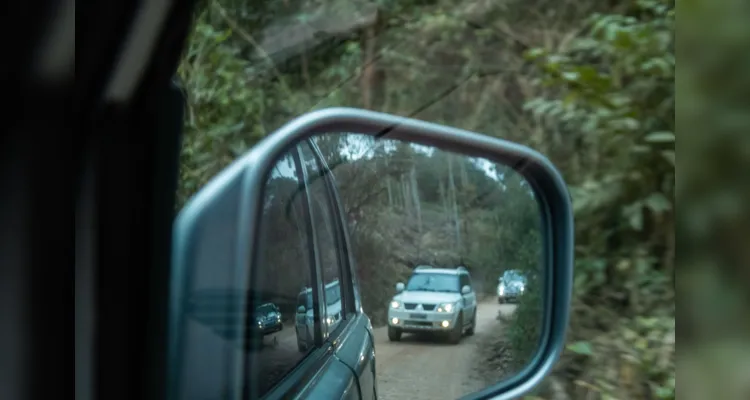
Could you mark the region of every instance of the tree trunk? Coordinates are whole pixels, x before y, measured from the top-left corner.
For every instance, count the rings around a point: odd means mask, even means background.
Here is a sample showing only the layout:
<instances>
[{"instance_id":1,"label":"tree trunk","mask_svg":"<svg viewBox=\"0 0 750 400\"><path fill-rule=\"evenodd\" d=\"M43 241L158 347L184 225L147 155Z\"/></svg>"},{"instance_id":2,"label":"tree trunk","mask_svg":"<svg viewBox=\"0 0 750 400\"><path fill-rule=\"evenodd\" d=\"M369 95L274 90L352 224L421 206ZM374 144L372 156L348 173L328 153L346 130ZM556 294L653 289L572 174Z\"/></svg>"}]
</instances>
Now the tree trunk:
<instances>
[{"instance_id":1,"label":"tree trunk","mask_svg":"<svg viewBox=\"0 0 750 400\"><path fill-rule=\"evenodd\" d=\"M404 175L400 175L400 182L402 190L403 196L402 195L403 200L404 208L407 213L407 214L411 215L411 209L409 189L407 181L405 179Z\"/></svg>"},{"instance_id":2,"label":"tree trunk","mask_svg":"<svg viewBox=\"0 0 750 400\"><path fill-rule=\"evenodd\" d=\"M438 188L442 207L445 213L445 215L451 215L445 186L442 180L442 178L439 182L439 186Z\"/></svg>"},{"instance_id":3,"label":"tree trunk","mask_svg":"<svg viewBox=\"0 0 750 400\"><path fill-rule=\"evenodd\" d=\"M449 189L450 198L452 205L453 216L455 227L455 237L456 249L460 252L462 247L461 234L461 225L459 217L457 201L456 188L453 170L453 156L448 154L448 171Z\"/></svg>"},{"instance_id":4,"label":"tree trunk","mask_svg":"<svg viewBox=\"0 0 750 400\"><path fill-rule=\"evenodd\" d=\"M419 196L418 186L416 174L416 169L413 164L410 172L411 184L411 193L414 207L414 211L416 214L419 236L421 239L422 233L422 223L421 208L421 204Z\"/></svg>"},{"instance_id":5,"label":"tree trunk","mask_svg":"<svg viewBox=\"0 0 750 400\"><path fill-rule=\"evenodd\" d=\"M361 88L363 109L373 109L373 93L376 82L376 67L375 63L377 51L377 38L378 18L379 14L376 10L375 22L364 29L363 42L362 49L364 50L362 54L362 64L363 66L361 78Z\"/></svg>"},{"instance_id":6,"label":"tree trunk","mask_svg":"<svg viewBox=\"0 0 750 400\"><path fill-rule=\"evenodd\" d=\"M393 196L391 184L391 180L388 159L390 158L386 156L385 158L384 156L385 161L386 171L385 180L387 192L388 201L388 205L389 209L393 209Z\"/></svg>"}]
</instances>

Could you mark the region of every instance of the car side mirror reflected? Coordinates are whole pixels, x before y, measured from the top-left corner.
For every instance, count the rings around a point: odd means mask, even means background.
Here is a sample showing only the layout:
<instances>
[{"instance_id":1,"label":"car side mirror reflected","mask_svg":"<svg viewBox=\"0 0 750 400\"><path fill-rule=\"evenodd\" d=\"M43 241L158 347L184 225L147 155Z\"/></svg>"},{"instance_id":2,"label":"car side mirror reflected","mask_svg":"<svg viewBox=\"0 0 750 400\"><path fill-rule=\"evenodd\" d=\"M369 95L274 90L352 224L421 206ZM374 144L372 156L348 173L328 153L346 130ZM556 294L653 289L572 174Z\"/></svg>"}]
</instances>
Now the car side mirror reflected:
<instances>
[{"instance_id":1,"label":"car side mirror reflected","mask_svg":"<svg viewBox=\"0 0 750 400\"><path fill-rule=\"evenodd\" d=\"M402 240L400 222L413 216L424 224L421 238L406 241L416 252L413 257L441 257L448 263L463 251L452 247L453 239L442 240L442 233L468 219L483 220L476 233L506 228L499 221L513 220L506 235L490 235L475 246L480 252L471 257L488 255L496 246L516 247L499 241L514 237L523 247L480 268L482 279L498 276L517 255L530 255L524 269L540 275L525 291L539 303L532 307L502 308L523 321L522 327L537 337L518 337L518 364L482 391L478 397L506 400L520 398L548 375L564 348L573 283L573 215L570 195L559 171L543 155L519 144L476 133L429 122L361 109L329 108L301 115L267 136L202 187L186 204L175 220L172 259L174 302L170 309L171 355L176 360L201 360L205 350L200 342L194 342L191 325L182 323L193 288L206 284L199 277L231 287L240 284L248 290L274 293L254 262L248 269L249 260L265 260L268 265L300 263L305 254L288 252L283 246L268 247L286 232L274 221L297 221L302 232L318 230L313 221L298 217L297 212L316 208L318 200L305 194L317 187L326 188L320 200L346 215L342 199L359 190L353 179L338 181L334 177L353 177L358 170L373 173L366 186L375 193L388 193L395 172L418 179L399 193L404 204L423 204L418 207L385 207L385 197L372 197L373 206L396 223L368 226L366 220L340 221L343 228L349 222L356 223L384 238L383 245ZM496 315L486 304L475 308L477 301L455 298L456 285L464 295L474 293L469 285L460 285L465 268L451 272L422 268L413 272L443 275L411 283L425 288L411 297L423 307L414 307L418 319L423 319L416 309L430 313L423 305L454 304L463 324L457 324L446 315L430 314L440 321L418 320L420 329L428 325L448 334L457 344L463 335L474 331L477 308ZM431 210L457 210L455 195L449 208L439 187L451 184L459 170L465 183L488 195L475 199L470 216L432 214ZM274 279L277 291L299 304L296 315L306 315L309 291L296 292L296 288L310 286L300 274L292 280ZM389 340L398 340L409 312L387 319ZM202 382L175 378L175 389L183 392L206 391ZM219 370L196 361L185 367L176 361L169 363L189 371ZM371 292L387 291L387 282L363 282ZM499 304L521 294L514 289L498 294ZM228 363L241 363L239 352L227 352ZM421 253L429 232L435 233L428 253ZM396 293L406 295L404 282L395 284ZM342 251L358 253L343 239ZM191 375L176 367L171 373L182 377ZM498 215L491 222L473 216ZM487 329L494 332L495 318L489 318ZM307 337L299 339L300 350L306 349ZM392 256L401 258L402 249L394 249ZM387 309L370 311L375 313L404 311ZM421 193L414 201L408 193ZM313 246L308 237L304 246ZM388 302L375 302L387 308ZM411 265L411 258L401 263Z\"/></svg>"}]
</instances>

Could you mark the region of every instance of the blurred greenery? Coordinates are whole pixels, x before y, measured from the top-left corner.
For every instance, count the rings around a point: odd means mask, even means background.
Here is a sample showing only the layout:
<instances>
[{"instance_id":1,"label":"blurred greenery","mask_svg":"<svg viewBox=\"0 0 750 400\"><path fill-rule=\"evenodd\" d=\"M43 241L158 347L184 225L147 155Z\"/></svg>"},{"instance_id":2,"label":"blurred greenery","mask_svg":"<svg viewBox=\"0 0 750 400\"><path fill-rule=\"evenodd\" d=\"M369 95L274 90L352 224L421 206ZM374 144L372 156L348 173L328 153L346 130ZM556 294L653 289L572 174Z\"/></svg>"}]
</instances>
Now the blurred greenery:
<instances>
[{"instance_id":1,"label":"blurred greenery","mask_svg":"<svg viewBox=\"0 0 750 400\"><path fill-rule=\"evenodd\" d=\"M271 3L248 0L204 0L179 71L189 97L179 196L180 205L229 162L294 116L313 109L337 105L367 108L451 125L522 143L545 153L563 173L573 196L576 221L576 265L574 301L567 348L554 372L533 395L545 398L608 399L675 398L676 292L682 296L680 335L685 355L686 397L721 394L728 398L747 398L747 376L737 372L747 365L749 321L747 287L750 280L747 207L750 164L750 115L745 111L750 97L750 2L739 0L681 0L680 41L675 41L675 1L660 0L607 1L433 0L378 1L292 0ZM403 279L419 256L407 260L398 250L385 259L378 251L378 232L399 221L374 213L353 235L361 277L373 286L366 301L376 320L394 279ZM522 302L508 337L519 350L533 346L524 332L534 328L534 295ZM481 265L502 256L491 246L474 246L469 261ZM687 161L677 186L675 163L677 120ZM345 200L353 216L367 202L353 195ZM478 226L486 216L466 211L463 221ZM717 351L738 368L716 368ZM489 274L481 278L491 292L496 277ZM429 191L429 179L420 177L420 192ZM675 213L676 196L681 196L681 219ZM496 237L489 231L490 240L513 240L512 236ZM456 254L446 254L443 261L455 261ZM675 68L677 56L682 60L679 74Z\"/></svg>"}]
</instances>

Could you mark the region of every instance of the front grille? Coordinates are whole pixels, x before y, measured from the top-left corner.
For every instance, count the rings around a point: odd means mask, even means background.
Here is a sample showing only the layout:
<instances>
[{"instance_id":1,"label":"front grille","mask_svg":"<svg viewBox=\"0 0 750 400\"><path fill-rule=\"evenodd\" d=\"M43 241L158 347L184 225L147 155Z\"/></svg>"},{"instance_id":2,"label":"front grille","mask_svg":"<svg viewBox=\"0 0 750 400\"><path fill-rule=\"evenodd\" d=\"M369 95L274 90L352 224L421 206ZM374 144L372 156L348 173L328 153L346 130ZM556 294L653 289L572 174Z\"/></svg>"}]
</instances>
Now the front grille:
<instances>
[{"instance_id":1,"label":"front grille","mask_svg":"<svg viewBox=\"0 0 750 400\"><path fill-rule=\"evenodd\" d=\"M422 304L422 309L426 311L432 311L436 308L436 304ZM417 308L418 304L419 303L404 303L404 306L406 310L413 310Z\"/></svg>"},{"instance_id":2,"label":"front grille","mask_svg":"<svg viewBox=\"0 0 750 400\"><path fill-rule=\"evenodd\" d=\"M406 321L406 325L408 326L423 327L431 327L435 324L433 322L417 321Z\"/></svg>"},{"instance_id":3,"label":"front grille","mask_svg":"<svg viewBox=\"0 0 750 400\"><path fill-rule=\"evenodd\" d=\"M514 286L510 286L505 289L505 293L511 295L517 295L521 293L520 287Z\"/></svg>"}]
</instances>

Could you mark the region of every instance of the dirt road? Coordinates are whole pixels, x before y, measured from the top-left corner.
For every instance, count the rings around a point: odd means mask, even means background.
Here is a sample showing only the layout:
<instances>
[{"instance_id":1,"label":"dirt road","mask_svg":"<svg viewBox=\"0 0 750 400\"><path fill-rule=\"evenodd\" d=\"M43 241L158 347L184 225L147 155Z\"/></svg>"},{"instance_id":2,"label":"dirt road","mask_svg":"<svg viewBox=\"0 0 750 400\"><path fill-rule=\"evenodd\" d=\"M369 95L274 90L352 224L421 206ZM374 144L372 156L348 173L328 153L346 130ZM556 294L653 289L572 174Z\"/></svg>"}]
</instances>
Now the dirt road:
<instances>
[{"instance_id":1,"label":"dirt road","mask_svg":"<svg viewBox=\"0 0 750 400\"><path fill-rule=\"evenodd\" d=\"M499 305L492 299L479 304L477 310L477 325L474 336L469 337L465 336L459 344L452 345L439 338L422 337L411 334L404 334L400 342L390 342L387 337L387 327L375 328L376 350L376 365L379 400L416 400L455 399L483 388L484 383L476 379L473 371L477 365L477 342L485 335L493 335L499 323L496 319L498 313L511 314L515 309L516 305ZM264 337L265 349L254 354L265 367L264 371L267 375L259 380L260 386L272 384L288 371L289 365L297 362L304 354L297 351L296 338L293 325L288 324L281 332Z\"/></svg>"},{"instance_id":2,"label":"dirt road","mask_svg":"<svg viewBox=\"0 0 750 400\"><path fill-rule=\"evenodd\" d=\"M494 299L478 304L477 313L477 324L475 336L464 337L458 345L447 344L443 340L404 334L400 342L390 342L387 337L387 328L383 327L375 329L376 343L376 355L378 386L378 396L380 400L408 399L412 400L455 399L483 388L484 384L474 379L472 372L476 365L476 353L482 350L475 347L480 336L492 334L498 323L496 319L498 312L510 314L514 311L516 305L499 305Z\"/></svg>"}]
</instances>

